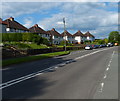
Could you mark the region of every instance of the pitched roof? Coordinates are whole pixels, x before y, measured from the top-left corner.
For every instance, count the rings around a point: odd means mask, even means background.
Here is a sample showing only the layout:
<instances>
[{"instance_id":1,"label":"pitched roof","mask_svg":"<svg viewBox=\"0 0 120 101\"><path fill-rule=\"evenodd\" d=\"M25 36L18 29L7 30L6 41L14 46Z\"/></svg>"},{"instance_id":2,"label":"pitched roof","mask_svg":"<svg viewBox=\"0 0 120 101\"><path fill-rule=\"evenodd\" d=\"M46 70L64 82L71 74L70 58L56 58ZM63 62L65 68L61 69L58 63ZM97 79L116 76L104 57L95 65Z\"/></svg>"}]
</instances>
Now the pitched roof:
<instances>
[{"instance_id":1,"label":"pitched roof","mask_svg":"<svg viewBox=\"0 0 120 101\"><path fill-rule=\"evenodd\" d=\"M35 24L35 25L30 28L29 27L30 32L35 33L47 34L46 31L45 31L41 28L37 25L39 24Z\"/></svg>"},{"instance_id":2,"label":"pitched roof","mask_svg":"<svg viewBox=\"0 0 120 101\"><path fill-rule=\"evenodd\" d=\"M78 36L85 37L85 35L79 30L72 36Z\"/></svg>"},{"instance_id":3,"label":"pitched roof","mask_svg":"<svg viewBox=\"0 0 120 101\"><path fill-rule=\"evenodd\" d=\"M68 36L73 37L72 33L71 35L66 29L65 32L66 36ZM63 36L64 36L64 32L60 35Z\"/></svg>"},{"instance_id":4,"label":"pitched roof","mask_svg":"<svg viewBox=\"0 0 120 101\"><path fill-rule=\"evenodd\" d=\"M7 24L4 20L3 22L1 18L0 19L0 24L8 25Z\"/></svg>"},{"instance_id":5,"label":"pitched roof","mask_svg":"<svg viewBox=\"0 0 120 101\"><path fill-rule=\"evenodd\" d=\"M6 22L7 23L7 27L10 28L18 29L23 30L29 31L28 30L28 29L21 24L16 21L15 21L13 17L11 17L7 19L3 22Z\"/></svg>"},{"instance_id":6,"label":"pitched roof","mask_svg":"<svg viewBox=\"0 0 120 101\"><path fill-rule=\"evenodd\" d=\"M47 31L47 33L52 35L52 34L56 36L61 36L61 34L57 32L53 27L51 30Z\"/></svg>"},{"instance_id":7,"label":"pitched roof","mask_svg":"<svg viewBox=\"0 0 120 101\"><path fill-rule=\"evenodd\" d=\"M94 37L89 31L84 34L87 38L87 36L92 37Z\"/></svg>"}]
</instances>

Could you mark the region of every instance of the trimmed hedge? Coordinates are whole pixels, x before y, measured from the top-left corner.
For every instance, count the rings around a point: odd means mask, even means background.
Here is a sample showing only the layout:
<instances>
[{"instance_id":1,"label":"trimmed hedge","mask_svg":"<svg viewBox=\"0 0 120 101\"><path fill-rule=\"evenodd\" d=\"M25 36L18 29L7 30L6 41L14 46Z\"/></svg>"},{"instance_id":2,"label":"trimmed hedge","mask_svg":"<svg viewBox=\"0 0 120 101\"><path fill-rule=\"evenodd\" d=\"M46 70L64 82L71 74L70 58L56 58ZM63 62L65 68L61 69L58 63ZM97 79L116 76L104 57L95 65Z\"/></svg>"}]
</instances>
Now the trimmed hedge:
<instances>
[{"instance_id":1,"label":"trimmed hedge","mask_svg":"<svg viewBox=\"0 0 120 101\"><path fill-rule=\"evenodd\" d=\"M2 35L2 42L7 42L5 41L12 42L17 42L21 41L25 42L25 41L29 42L33 42L37 44L37 45L44 44L49 45L50 42L49 41L47 38L44 38L34 33L1 33Z\"/></svg>"}]
</instances>

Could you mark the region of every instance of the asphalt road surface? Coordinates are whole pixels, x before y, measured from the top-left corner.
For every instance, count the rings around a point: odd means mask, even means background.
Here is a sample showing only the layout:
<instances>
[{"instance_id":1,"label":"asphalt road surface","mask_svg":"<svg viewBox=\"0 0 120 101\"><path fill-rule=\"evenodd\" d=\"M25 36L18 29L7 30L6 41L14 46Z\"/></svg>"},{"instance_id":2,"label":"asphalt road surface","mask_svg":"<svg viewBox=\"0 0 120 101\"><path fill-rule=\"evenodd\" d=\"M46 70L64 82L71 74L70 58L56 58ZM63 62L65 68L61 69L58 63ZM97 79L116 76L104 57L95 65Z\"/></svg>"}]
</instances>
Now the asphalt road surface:
<instances>
[{"instance_id":1,"label":"asphalt road surface","mask_svg":"<svg viewBox=\"0 0 120 101\"><path fill-rule=\"evenodd\" d=\"M72 53L68 55L51 58L42 60L40 60L28 63L25 63L18 65L9 66L2 71L3 81L3 85L0 85L0 89L2 89L2 98L5 99L99 99L97 98L102 99L107 98L105 99L110 99L111 94L112 95L111 99L116 99L118 98L117 87L118 80L116 79L118 71L118 64L116 61L119 59L117 58L118 52L118 47L112 47L108 48L103 48L91 50L85 50L73 52ZM114 94L109 93L108 89L111 89L109 88L114 88L110 90L114 92ZM110 83L109 82L109 78L113 78L112 79ZM109 84L111 83L111 85L107 86L107 84ZM114 77L112 75L116 74ZM106 89L105 91L103 90Z\"/></svg>"}]
</instances>

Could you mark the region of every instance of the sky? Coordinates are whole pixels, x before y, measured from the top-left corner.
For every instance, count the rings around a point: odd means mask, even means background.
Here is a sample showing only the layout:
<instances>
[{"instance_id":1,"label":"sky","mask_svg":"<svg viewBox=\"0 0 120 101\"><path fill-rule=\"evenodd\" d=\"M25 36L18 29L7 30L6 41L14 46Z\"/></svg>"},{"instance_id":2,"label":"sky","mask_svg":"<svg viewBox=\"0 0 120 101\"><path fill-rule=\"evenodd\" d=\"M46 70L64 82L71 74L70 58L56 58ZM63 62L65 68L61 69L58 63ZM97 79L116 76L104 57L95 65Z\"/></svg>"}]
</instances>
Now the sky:
<instances>
[{"instance_id":1,"label":"sky","mask_svg":"<svg viewBox=\"0 0 120 101\"><path fill-rule=\"evenodd\" d=\"M63 18L65 17L66 26L66 30L72 34L76 33L79 29L82 33L86 33L88 31L92 34L97 38L104 39L102 38L107 38L110 32L113 31L117 31L118 29L118 2L67 2L42 2L32 2L28 1L24 2L7 2L5 1L1 3L2 11L2 19L4 20L12 16L13 18L14 16L15 20L19 22L28 28L29 28L34 25L37 24L42 28L47 31L48 30L52 30L50 29L54 28L60 33L62 33L64 29L63 22Z\"/></svg>"}]
</instances>

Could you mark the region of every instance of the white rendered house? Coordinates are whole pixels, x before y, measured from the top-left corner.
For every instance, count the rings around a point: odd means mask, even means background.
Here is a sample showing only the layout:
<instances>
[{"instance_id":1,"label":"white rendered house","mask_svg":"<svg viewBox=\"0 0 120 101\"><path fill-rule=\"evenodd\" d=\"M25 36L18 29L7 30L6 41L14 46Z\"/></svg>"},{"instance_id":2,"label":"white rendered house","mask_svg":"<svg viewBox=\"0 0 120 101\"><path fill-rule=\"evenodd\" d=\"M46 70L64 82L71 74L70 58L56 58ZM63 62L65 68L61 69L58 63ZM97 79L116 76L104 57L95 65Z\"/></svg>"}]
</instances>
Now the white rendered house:
<instances>
[{"instance_id":1,"label":"white rendered house","mask_svg":"<svg viewBox=\"0 0 120 101\"><path fill-rule=\"evenodd\" d=\"M65 30L66 31L61 34L64 41L65 40L71 42L69 43L74 43L75 40L73 35L69 33L69 32Z\"/></svg>"},{"instance_id":2,"label":"white rendered house","mask_svg":"<svg viewBox=\"0 0 120 101\"><path fill-rule=\"evenodd\" d=\"M95 38L89 31L84 34L86 37L85 41L86 40L93 41L95 40Z\"/></svg>"},{"instance_id":3,"label":"white rendered house","mask_svg":"<svg viewBox=\"0 0 120 101\"><path fill-rule=\"evenodd\" d=\"M84 42L85 38L84 34L79 30L73 35L75 38L75 43L80 44L83 42Z\"/></svg>"}]
</instances>

